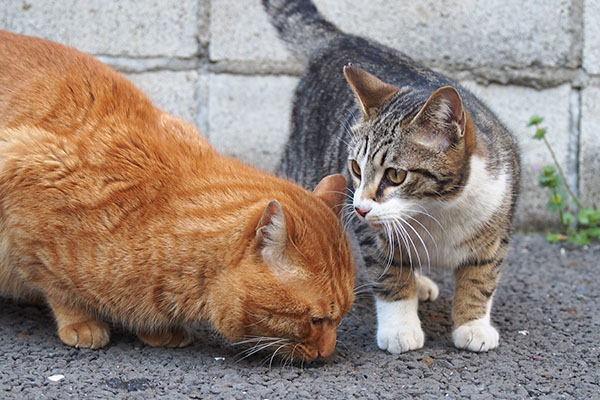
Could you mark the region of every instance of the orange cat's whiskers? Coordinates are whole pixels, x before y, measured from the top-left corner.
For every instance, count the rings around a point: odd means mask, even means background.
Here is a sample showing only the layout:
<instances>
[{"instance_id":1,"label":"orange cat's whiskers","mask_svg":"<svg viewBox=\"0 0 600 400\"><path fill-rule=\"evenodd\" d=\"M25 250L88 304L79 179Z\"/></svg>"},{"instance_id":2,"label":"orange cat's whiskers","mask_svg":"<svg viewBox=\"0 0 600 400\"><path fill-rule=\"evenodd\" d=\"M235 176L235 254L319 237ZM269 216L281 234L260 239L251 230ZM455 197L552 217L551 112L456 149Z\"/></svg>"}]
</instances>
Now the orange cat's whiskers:
<instances>
[{"instance_id":1,"label":"orange cat's whiskers","mask_svg":"<svg viewBox=\"0 0 600 400\"><path fill-rule=\"evenodd\" d=\"M253 343L257 343L258 344L269 341L277 341L284 340L284 339L277 337L268 337L260 336L258 337L247 337L246 339L232 343L232 345L241 345Z\"/></svg>"},{"instance_id":2,"label":"orange cat's whiskers","mask_svg":"<svg viewBox=\"0 0 600 400\"><path fill-rule=\"evenodd\" d=\"M238 359L237 362L241 361L271 347L278 346L278 349L290 345L291 343L290 339L272 338L255 338L256 344L248 349L242 351L235 356L245 354L242 358ZM235 344L247 343L251 343L253 341L251 339L247 341L234 343Z\"/></svg>"},{"instance_id":3,"label":"orange cat's whiskers","mask_svg":"<svg viewBox=\"0 0 600 400\"><path fill-rule=\"evenodd\" d=\"M292 349L287 359L289 362L289 366L293 365L294 361L294 355L298 346L301 344L297 343ZM302 367L303 365L303 361L305 361L301 358L300 357L301 363Z\"/></svg>"},{"instance_id":4,"label":"orange cat's whiskers","mask_svg":"<svg viewBox=\"0 0 600 400\"><path fill-rule=\"evenodd\" d=\"M272 367L272 364L275 357L279 351L280 350L285 347L289 345L289 344L286 343L279 346L273 353L270 358L269 365L269 371Z\"/></svg>"},{"instance_id":5,"label":"orange cat's whiskers","mask_svg":"<svg viewBox=\"0 0 600 400\"><path fill-rule=\"evenodd\" d=\"M261 319L247 325L243 326L245 328L250 328L259 325L270 318L268 317L270 316L266 316Z\"/></svg>"}]
</instances>

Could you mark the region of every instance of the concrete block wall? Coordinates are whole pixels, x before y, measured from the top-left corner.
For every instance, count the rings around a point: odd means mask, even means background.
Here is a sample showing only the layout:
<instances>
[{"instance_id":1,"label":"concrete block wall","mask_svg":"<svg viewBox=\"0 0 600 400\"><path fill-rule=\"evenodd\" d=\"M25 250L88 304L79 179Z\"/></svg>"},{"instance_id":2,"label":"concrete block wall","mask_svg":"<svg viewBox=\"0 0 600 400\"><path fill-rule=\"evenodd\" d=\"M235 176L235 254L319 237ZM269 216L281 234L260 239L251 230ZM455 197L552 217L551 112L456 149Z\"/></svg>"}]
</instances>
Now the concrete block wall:
<instances>
[{"instance_id":1,"label":"concrete block wall","mask_svg":"<svg viewBox=\"0 0 600 400\"><path fill-rule=\"evenodd\" d=\"M532 131L524 126L533 113L544 116L549 138L571 182L585 202L600 205L600 179L596 173L600 168L600 0L490 0L452 0L444 2L426 1L422 2L371 0L315 0L316 5L326 17L346 31L366 36L403 51L419 61L462 82L483 98L520 140L523 160L523 188L517 218L517 227L527 230L537 229L557 222L545 209L547 194L536 186L539 167L551 163L551 157L540 143L531 139ZM158 106L197 125L215 146L224 152L267 170L273 170L286 139L292 94L303 67L287 50L268 22L259 0L11 0L0 2L0 29L41 37L68 44L95 55L123 73L149 94Z\"/></svg>"}]
</instances>

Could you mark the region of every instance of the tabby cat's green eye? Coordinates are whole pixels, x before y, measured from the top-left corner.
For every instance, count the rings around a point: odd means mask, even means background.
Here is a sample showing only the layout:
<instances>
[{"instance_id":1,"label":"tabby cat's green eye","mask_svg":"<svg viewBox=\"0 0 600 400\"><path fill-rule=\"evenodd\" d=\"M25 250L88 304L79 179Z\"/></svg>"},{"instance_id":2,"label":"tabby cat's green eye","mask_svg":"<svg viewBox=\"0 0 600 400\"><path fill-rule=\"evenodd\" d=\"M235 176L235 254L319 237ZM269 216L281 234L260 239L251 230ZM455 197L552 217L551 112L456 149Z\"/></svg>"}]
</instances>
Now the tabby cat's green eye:
<instances>
[{"instance_id":1,"label":"tabby cat's green eye","mask_svg":"<svg viewBox=\"0 0 600 400\"><path fill-rule=\"evenodd\" d=\"M394 185L399 185L404 182L405 178L406 180L407 171L401 169L397 169L389 168L386 172L386 176L389 181Z\"/></svg>"},{"instance_id":2,"label":"tabby cat's green eye","mask_svg":"<svg viewBox=\"0 0 600 400\"><path fill-rule=\"evenodd\" d=\"M351 163L351 167L354 174L358 177L362 176L361 175L361 172L360 167L357 161L356 160L352 160Z\"/></svg>"}]
</instances>

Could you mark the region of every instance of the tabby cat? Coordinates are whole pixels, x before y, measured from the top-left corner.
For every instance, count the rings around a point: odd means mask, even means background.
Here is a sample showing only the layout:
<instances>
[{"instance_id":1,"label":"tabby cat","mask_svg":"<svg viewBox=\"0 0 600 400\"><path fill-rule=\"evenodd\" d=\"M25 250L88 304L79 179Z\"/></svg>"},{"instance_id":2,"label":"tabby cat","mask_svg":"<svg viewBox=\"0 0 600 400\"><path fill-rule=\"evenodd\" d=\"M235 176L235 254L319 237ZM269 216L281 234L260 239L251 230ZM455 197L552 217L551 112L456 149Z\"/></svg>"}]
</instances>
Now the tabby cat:
<instances>
[{"instance_id":1,"label":"tabby cat","mask_svg":"<svg viewBox=\"0 0 600 400\"><path fill-rule=\"evenodd\" d=\"M282 355L306 360L329 355L335 350L337 326L353 302L354 260L339 216L347 182L341 174L324 178L312 193L292 183L220 155L191 126L155 108L146 96L125 78L91 56L46 40L0 32L0 293L14 298L46 302L54 313L60 339L67 345L83 348L101 348L109 342L109 322L120 324L134 331L148 345L183 346L192 341L190 325L206 320L227 339L261 342L261 347L273 346Z\"/></svg>"},{"instance_id":2,"label":"tabby cat","mask_svg":"<svg viewBox=\"0 0 600 400\"><path fill-rule=\"evenodd\" d=\"M518 194L520 172L518 148L515 139L484 104L454 81L418 64L404 54L364 38L345 34L321 16L309 0L262 0L273 24L298 58L309 65L296 90L291 121L292 130L278 172L310 188L325 174L344 172L355 188L349 211L355 218L354 232L360 244L356 254L360 264L367 269L375 295L378 325L377 342L380 349L395 353L421 348L425 341L417 311L418 300L434 300L438 294L437 285L418 272L433 265L455 271L456 283L453 308L453 342L456 347L478 352L496 348L500 336L490 322L490 310L511 233L512 219Z\"/></svg>"}]
</instances>

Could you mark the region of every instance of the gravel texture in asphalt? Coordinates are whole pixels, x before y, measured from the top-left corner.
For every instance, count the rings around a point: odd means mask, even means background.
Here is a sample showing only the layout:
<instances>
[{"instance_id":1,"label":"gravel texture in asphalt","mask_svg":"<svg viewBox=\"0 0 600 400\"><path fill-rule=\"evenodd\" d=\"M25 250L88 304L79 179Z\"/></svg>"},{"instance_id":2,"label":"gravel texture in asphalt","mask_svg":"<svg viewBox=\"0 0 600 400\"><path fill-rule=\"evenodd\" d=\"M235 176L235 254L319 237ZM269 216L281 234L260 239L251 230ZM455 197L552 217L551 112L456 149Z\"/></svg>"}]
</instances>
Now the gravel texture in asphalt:
<instances>
[{"instance_id":1,"label":"gravel texture in asphalt","mask_svg":"<svg viewBox=\"0 0 600 400\"><path fill-rule=\"evenodd\" d=\"M481 399L566 398L587 399L600 398L600 243L581 247L547 243L541 235L514 235L494 304L492 318L501 335L500 347L488 353L478 354L458 350L452 347L450 313L454 277L448 272L431 270L430 275L440 286L440 296L437 301L420 305L420 314L426 336L425 348L400 355L391 355L379 350L375 342L376 322L372 299L367 296L360 298L340 327L336 352L326 360L300 365L284 365L265 352L241 360L241 349L227 344L205 327L200 327L194 345L181 349L152 348L144 345L132 334L113 327L111 341L107 347L99 350L77 350L63 345L58 338L49 310L43 307L21 304L0 298L0 398L87 398L252 399L346 399L350 398L381 399L417 398L422 399Z\"/></svg>"}]
</instances>

